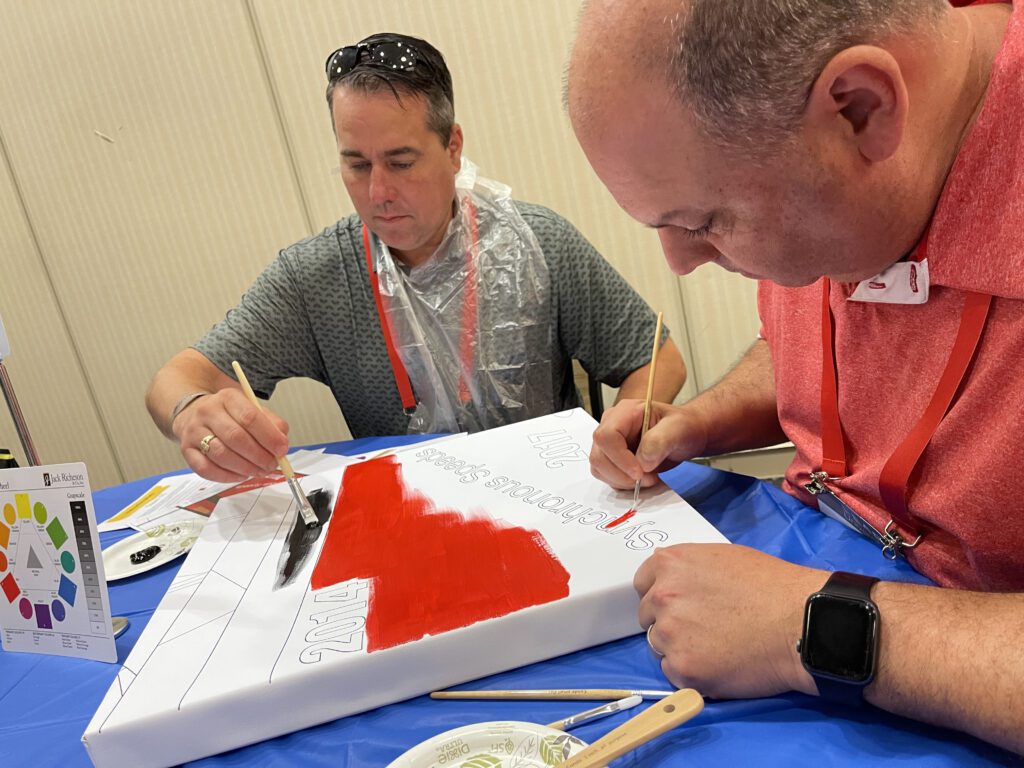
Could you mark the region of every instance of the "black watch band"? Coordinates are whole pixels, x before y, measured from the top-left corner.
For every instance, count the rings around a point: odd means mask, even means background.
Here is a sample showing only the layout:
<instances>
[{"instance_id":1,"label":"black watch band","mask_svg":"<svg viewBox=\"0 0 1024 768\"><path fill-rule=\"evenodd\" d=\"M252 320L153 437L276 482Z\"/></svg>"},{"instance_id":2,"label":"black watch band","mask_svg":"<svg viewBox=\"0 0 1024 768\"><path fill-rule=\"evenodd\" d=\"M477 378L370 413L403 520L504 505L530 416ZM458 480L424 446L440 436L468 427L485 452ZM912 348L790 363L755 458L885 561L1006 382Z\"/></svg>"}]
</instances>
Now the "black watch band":
<instances>
[{"instance_id":1,"label":"black watch band","mask_svg":"<svg viewBox=\"0 0 1024 768\"><path fill-rule=\"evenodd\" d=\"M856 708L864 706L863 691L863 686L839 681L819 675L813 675L820 699Z\"/></svg>"},{"instance_id":2,"label":"black watch band","mask_svg":"<svg viewBox=\"0 0 1024 768\"><path fill-rule=\"evenodd\" d=\"M870 593L875 583L879 582L879 578L858 574L838 571L831 574L825 585L820 591L832 595L848 597L860 600L871 600Z\"/></svg>"},{"instance_id":3,"label":"black watch band","mask_svg":"<svg viewBox=\"0 0 1024 768\"><path fill-rule=\"evenodd\" d=\"M834 572L818 592L809 597L805 611L804 633L800 643L801 657L805 667L814 679L821 698L848 705L859 706L863 704L863 689L873 680L876 661L878 629L878 609L869 595L878 578L844 572ZM812 604L819 604L823 599L841 607L835 609L843 613L850 611L857 617L864 644L863 653L868 660L869 669L861 669L856 672L848 669L844 672L853 676L844 678L842 669L828 669L828 653L823 653L822 638L829 635L829 626L823 626L814 619ZM861 665L853 663L854 670Z\"/></svg>"}]
</instances>

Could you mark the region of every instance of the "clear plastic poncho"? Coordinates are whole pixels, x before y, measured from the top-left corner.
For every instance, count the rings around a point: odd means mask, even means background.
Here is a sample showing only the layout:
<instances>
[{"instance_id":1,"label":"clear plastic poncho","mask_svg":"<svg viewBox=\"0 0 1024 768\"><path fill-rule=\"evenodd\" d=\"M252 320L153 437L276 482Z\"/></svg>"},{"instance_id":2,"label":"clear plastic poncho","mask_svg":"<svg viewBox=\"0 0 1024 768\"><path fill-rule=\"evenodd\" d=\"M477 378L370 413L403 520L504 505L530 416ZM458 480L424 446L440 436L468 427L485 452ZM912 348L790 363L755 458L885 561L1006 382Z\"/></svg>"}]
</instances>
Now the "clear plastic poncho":
<instances>
[{"instance_id":1,"label":"clear plastic poncho","mask_svg":"<svg viewBox=\"0 0 1024 768\"><path fill-rule=\"evenodd\" d=\"M456 182L457 210L443 240L429 261L411 269L397 262L382 242L374 238L378 281L392 338L406 368L418 402L409 424L409 433L474 432L551 413L554 409L549 271L539 241L516 209L508 186L477 176L476 167L464 157Z\"/></svg>"}]
</instances>

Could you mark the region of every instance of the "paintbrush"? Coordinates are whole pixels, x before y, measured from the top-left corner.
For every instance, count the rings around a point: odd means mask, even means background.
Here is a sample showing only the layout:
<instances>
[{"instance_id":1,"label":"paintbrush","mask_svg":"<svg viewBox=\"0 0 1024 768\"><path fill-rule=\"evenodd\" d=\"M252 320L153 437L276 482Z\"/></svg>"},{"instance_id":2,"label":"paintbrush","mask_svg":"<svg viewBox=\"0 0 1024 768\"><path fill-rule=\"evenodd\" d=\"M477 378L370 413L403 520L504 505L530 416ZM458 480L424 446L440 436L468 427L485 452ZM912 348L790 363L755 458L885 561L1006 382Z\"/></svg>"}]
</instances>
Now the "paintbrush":
<instances>
[{"instance_id":1,"label":"paintbrush","mask_svg":"<svg viewBox=\"0 0 1024 768\"><path fill-rule=\"evenodd\" d=\"M289 488L297 505L301 516L307 528L316 528L319 524L319 520L309 501L303 493L289 461L285 456L276 457L279 466L286 479ZM252 389L241 367L237 361L232 361L232 367L244 392L248 398L258 409L262 410L262 405Z\"/></svg>"},{"instance_id":2,"label":"paintbrush","mask_svg":"<svg viewBox=\"0 0 1024 768\"><path fill-rule=\"evenodd\" d=\"M639 696L644 699L661 699L670 696L674 691L611 689L549 689L535 690L449 690L431 692L430 697L434 699L506 700L613 700L633 696Z\"/></svg>"},{"instance_id":3,"label":"paintbrush","mask_svg":"<svg viewBox=\"0 0 1024 768\"><path fill-rule=\"evenodd\" d=\"M549 728L564 731L583 723L629 709L639 704L644 700L638 695L634 695L619 700L604 704L558 721L548 724Z\"/></svg>"},{"instance_id":4,"label":"paintbrush","mask_svg":"<svg viewBox=\"0 0 1024 768\"><path fill-rule=\"evenodd\" d=\"M606 766L615 759L699 714L704 708L703 698L695 689L681 689L616 728L567 760L556 764L559 768L598 768Z\"/></svg>"},{"instance_id":5,"label":"paintbrush","mask_svg":"<svg viewBox=\"0 0 1024 768\"><path fill-rule=\"evenodd\" d=\"M640 437L641 442L649 427L657 360L659 350L663 320L663 313L659 312L657 316L656 330L655 331L645 398L642 426ZM635 512L639 506L641 483L641 478L635 481L632 507L630 512Z\"/></svg>"}]
</instances>

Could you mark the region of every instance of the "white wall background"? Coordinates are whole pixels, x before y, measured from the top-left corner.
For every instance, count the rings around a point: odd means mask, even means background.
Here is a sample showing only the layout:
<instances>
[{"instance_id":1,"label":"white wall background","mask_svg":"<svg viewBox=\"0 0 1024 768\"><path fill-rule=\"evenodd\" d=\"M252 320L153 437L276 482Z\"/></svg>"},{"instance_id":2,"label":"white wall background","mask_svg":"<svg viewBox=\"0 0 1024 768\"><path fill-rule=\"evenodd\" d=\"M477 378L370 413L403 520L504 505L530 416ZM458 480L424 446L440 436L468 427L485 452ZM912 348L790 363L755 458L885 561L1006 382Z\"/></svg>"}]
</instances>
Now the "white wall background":
<instances>
[{"instance_id":1,"label":"white wall background","mask_svg":"<svg viewBox=\"0 0 1024 768\"><path fill-rule=\"evenodd\" d=\"M429 39L444 53L454 76L457 117L467 137L466 152L486 175L510 183L517 197L550 206L575 223L656 309L662 309L692 372L683 398L713 383L749 345L757 330L753 283L709 267L679 281L662 261L656 237L621 212L590 170L574 139L561 105L561 83L580 0L377 0L369 4L352 0L50 0L34 3L0 0L0 48L5 56L0 82L0 310L13 350L6 364L43 462L86 461L95 488L181 467L180 454L151 425L142 398L154 370L220 318L279 249L349 213L324 98L323 61L331 50L377 31L398 31ZM297 381L281 385L272 406L291 422L294 444L344 439L348 433L329 390L313 382ZM6 408L0 407L0 443L24 458Z\"/></svg>"}]
</instances>

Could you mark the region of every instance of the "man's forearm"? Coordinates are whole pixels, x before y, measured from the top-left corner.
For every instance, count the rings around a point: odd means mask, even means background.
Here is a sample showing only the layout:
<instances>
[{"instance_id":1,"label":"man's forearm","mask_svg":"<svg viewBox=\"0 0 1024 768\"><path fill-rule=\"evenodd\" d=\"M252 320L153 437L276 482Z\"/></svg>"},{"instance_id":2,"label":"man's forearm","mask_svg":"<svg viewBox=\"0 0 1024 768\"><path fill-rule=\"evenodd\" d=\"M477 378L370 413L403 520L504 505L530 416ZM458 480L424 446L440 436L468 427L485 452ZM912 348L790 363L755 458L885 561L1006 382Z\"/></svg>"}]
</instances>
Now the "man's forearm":
<instances>
[{"instance_id":1,"label":"man's forearm","mask_svg":"<svg viewBox=\"0 0 1024 768\"><path fill-rule=\"evenodd\" d=\"M875 586L872 595L881 615L879 666L875 682L866 691L866 699L877 706L900 715L964 731L1018 753L1024 753L1024 649L1024 595L970 592L887 582Z\"/></svg>"},{"instance_id":2,"label":"man's forearm","mask_svg":"<svg viewBox=\"0 0 1024 768\"><path fill-rule=\"evenodd\" d=\"M147 408L154 422L163 434L170 439L176 439L172 431L172 412L182 399L195 392L215 392L225 386L236 385L234 381L225 375L205 357L193 349L188 349L176 355L155 375L147 391L145 400Z\"/></svg>"},{"instance_id":3,"label":"man's forearm","mask_svg":"<svg viewBox=\"0 0 1024 768\"><path fill-rule=\"evenodd\" d=\"M767 341L758 339L744 356L718 383L681 407L698 411L706 427L708 438L704 455L716 455L733 451L762 447L785 441L786 437L781 428L778 417L773 365Z\"/></svg>"},{"instance_id":4,"label":"man's forearm","mask_svg":"<svg viewBox=\"0 0 1024 768\"><path fill-rule=\"evenodd\" d=\"M672 403L686 381L687 373L686 365L678 348L669 336L659 350L656 368L652 399L657 402ZM648 364L632 372L622 383L615 402L626 399L645 399L650 367Z\"/></svg>"}]
</instances>

